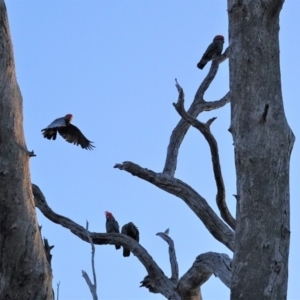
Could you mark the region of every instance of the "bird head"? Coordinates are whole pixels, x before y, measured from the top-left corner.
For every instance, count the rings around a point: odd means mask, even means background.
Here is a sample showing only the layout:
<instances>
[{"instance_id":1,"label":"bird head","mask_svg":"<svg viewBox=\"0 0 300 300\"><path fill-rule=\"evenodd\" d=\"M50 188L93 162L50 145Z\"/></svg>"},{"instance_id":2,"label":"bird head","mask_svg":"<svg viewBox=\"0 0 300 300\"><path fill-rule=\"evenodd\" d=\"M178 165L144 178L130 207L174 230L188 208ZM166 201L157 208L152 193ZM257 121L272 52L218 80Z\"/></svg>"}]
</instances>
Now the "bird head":
<instances>
[{"instance_id":1,"label":"bird head","mask_svg":"<svg viewBox=\"0 0 300 300\"><path fill-rule=\"evenodd\" d=\"M224 36L220 35L216 35L218 36L215 36L213 41L223 41L224 43Z\"/></svg>"},{"instance_id":2,"label":"bird head","mask_svg":"<svg viewBox=\"0 0 300 300\"><path fill-rule=\"evenodd\" d=\"M113 219L114 218L111 212L105 211L105 215L107 219L111 219L112 218Z\"/></svg>"},{"instance_id":3,"label":"bird head","mask_svg":"<svg viewBox=\"0 0 300 300\"><path fill-rule=\"evenodd\" d=\"M64 115L66 116L64 117L66 121L67 119L68 123L69 121L70 123L73 118L73 115L71 114L66 114L68 115Z\"/></svg>"}]
</instances>

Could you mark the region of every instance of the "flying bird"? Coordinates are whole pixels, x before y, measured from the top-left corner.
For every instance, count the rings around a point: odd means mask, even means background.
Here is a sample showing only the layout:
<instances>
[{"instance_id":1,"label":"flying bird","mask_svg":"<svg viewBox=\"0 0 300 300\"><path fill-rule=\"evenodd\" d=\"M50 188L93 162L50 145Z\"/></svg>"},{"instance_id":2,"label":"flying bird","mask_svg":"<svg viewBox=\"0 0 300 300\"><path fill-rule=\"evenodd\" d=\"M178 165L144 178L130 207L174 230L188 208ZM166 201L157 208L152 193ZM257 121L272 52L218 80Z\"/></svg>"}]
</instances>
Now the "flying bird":
<instances>
[{"instance_id":1,"label":"flying bird","mask_svg":"<svg viewBox=\"0 0 300 300\"><path fill-rule=\"evenodd\" d=\"M41 130L45 139L46 138L51 141L51 139L55 140L57 136L57 132L68 142L76 145L80 145L83 149L93 150L94 146L91 141L86 138L78 128L70 123L73 117L73 115L72 114L68 114L64 117L62 117L54 120L48 127Z\"/></svg>"},{"instance_id":2,"label":"flying bird","mask_svg":"<svg viewBox=\"0 0 300 300\"><path fill-rule=\"evenodd\" d=\"M203 69L207 63L208 62L214 58L214 57L219 55L222 53L224 41L224 37L222 35L218 35L214 37L213 41L208 47L202 57L200 61L197 65L197 66L199 69Z\"/></svg>"},{"instance_id":3,"label":"flying bird","mask_svg":"<svg viewBox=\"0 0 300 300\"><path fill-rule=\"evenodd\" d=\"M106 221L106 232L109 233L120 233L119 229L119 225L112 214L111 212L105 211ZM120 247L119 245L115 245L115 247L117 250L121 248Z\"/></svg>"},{"instance_id":4,"label":"flying bird","mask_svg":"<svg viewBox=\"0 0 300 300\"><path fill-rule=\"evenodd\" d=\"M121 232L121 233L126 235L130 237L138 242L139 242L139 231L137 227L131 222L129 222L122 227ZM129 257L130 255L130 250L126 248L123 247L123 256L125 257Z\"/></svg>"}]
</instances>

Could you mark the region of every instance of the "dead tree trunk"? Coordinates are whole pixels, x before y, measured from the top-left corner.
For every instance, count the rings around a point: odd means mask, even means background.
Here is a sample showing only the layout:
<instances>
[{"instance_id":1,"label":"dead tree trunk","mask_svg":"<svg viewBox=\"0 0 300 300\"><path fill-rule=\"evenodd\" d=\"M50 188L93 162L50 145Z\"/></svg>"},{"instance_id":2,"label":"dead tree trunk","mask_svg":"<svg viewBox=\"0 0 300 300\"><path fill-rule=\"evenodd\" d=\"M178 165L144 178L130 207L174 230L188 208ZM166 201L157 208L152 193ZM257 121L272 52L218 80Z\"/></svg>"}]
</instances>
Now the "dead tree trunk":
<instances>
[{"instance_id":1,"label":"dead tree trunk","mask_svg":"<svg viewBox=\"0 0 300 300\"><path fill-rule=\"evenodd\" d=\"M281 87L281 80L279 58L279 16L284 0L268 0L260 1L244 0L240 1L228 0L230 53L231 129L234 141L237 184L237 206L236 233L231 290L231 299L263 299L282 300L287 298L288 261L290 232L289 218L290 214L289 201L289 170L290 156L294 141L294 136L287 122L284 111Z\"/></svg>"},{"instance_id":2,"label":"dead tree trunk","mask_svg":"<svg viewBox=\"0 0 300 300\"><path fill-rule=\"evenodd\" d=\"M5 4L3 0L0 0L0 7L0 131L0 250L0 299L53 299L52 286L52 272L46 258L36 218L35 209L32 193L29 172L29 160L30 154L26 149L23 130L22 98L16 79L12 45Z\"/></svg>"}]
</instances>

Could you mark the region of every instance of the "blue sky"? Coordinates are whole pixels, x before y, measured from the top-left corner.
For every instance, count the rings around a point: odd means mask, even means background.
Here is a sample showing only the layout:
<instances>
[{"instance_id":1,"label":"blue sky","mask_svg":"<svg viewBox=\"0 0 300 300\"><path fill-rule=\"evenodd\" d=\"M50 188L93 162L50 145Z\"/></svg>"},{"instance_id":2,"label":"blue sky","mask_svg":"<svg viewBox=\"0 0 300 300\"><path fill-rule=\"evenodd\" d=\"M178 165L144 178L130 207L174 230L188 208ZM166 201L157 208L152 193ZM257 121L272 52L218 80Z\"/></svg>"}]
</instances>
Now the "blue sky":
<instances>
[{"instance_id":1,"label":"blue sky","mask_svg":"<svg viewBox=\"0 0 300 300\"><path fill-rule=\"evenodd\" d=\"M23 96L25 137L29 151L34 150L38 156L30 160L31 180L40 187L53 210L72 219L83 226L89 221L91 231L105 232L104 210L112 211L121 226L132 220L140 229L140 242L146 248L166 274L170 274L167 245L155 234L168 228L176 246L180 275L184 274L192 264L196 256L207 251L223 252L233 256L227 249L213 238L197 218L181 200L127 173L113 168L114 164L128 160L158 172L162 171L170 135L180 118L171 104L177 100L177 92L174 85L176 77L184 89L186 97L186 106L190 105L197 88L207 73L209 65L201 71L195 66L215 34L225 35L225 48L228 44L228 25L226 1L91 1L68 0L62 1L21 1L6 1L14 49L18 82ZM38 212L38 219L43 228L42 233L55 247L52 252L53 286L60 281L60 300L76 300L91 299L90 291L81 275L81 269L91 275L90 246L59 225L51 223ZM147 289L139 288L139 283L147 273L136 257L125 258L111 246L96 246L96 267L98 279L98 294L100 299L163 299L161 295L150 294ZM295 37L300 1L286 1L281 16L281 69L285 110L289 123L297 138L299 131L299 73L300 65L298 56L299 42ZM216 187L214 182L208 145L197 131L191 127L180 149L176 177L191 185L215 208ZM213 116L219 117L211 127L218 141L229 208L235 213L235 177L232 138L229 132L230 110L228 105L220 110L202 114L199 119L204 121ZM300 245L299 240L300 231L299 210L299 168L300 160L299 147L296 141L292 156L291 169L291 243L288 299L299 299L297 284ZM54 142L43 139L40 131L55 119L68 113L74 114L73 124L79 127L89 140L94 141L97 148L91 152L69 144L60 137ZM205 96L205 100L217 100L228 92L228 60L221 65L216 78ZM229 299L229 291L217 278L213 277L201 288L205 300Z\"/></svg>"}]
</instances>

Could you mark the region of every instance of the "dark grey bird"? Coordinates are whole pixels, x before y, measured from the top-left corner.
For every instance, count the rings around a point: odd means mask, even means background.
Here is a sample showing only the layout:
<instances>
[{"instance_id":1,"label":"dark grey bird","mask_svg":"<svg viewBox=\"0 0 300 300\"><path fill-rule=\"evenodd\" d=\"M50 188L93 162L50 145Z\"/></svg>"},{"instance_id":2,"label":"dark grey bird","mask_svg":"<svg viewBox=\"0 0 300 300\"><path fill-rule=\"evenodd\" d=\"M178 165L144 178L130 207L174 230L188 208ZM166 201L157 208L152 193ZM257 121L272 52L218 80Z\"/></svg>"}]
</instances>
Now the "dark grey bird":
<instances>
[{"instance_id":1,"label":"dark grey bird","mask_svg":"<svg viewBox=\"0 0 300 300\"><path fill-rule=\"evenodd\" d=\"M129 222L122 227L121 232L121 233L126 235L130 237L138 242L139 242L139 231L137 227L131 222ZM123 248L123 256L125 257L129 257L130 255L130 250L124 247Z\"/></svg>"},{"instance_id":2,"label":"dark grey bird","mask_svg":"<svg viewBox=\"0 0 300 300\"><path fill-rule=\"evenodd\" d=\"M105 211L106 221L106 232L109 233L120 233L119 229L119 225L117 221L115 219L111 212ZM119 245L115 245L115 247L117 250L121 248L120 247Z\"/></svg>"},{"instance_id":3,"label":"dark grey bird","mask_svg":"<svg viewBox=\"0 0 300 300\"><path fill-rule=\"evenodd\" d=\"M213 42L209 45L198 64L197 63L197 67L200 69L203 69L207 63L208 62L214 58L214 57L219 55L222 53L224 41L224 37L222 35L218 35L214 37Z\"/></svg>"}]
</instances>

